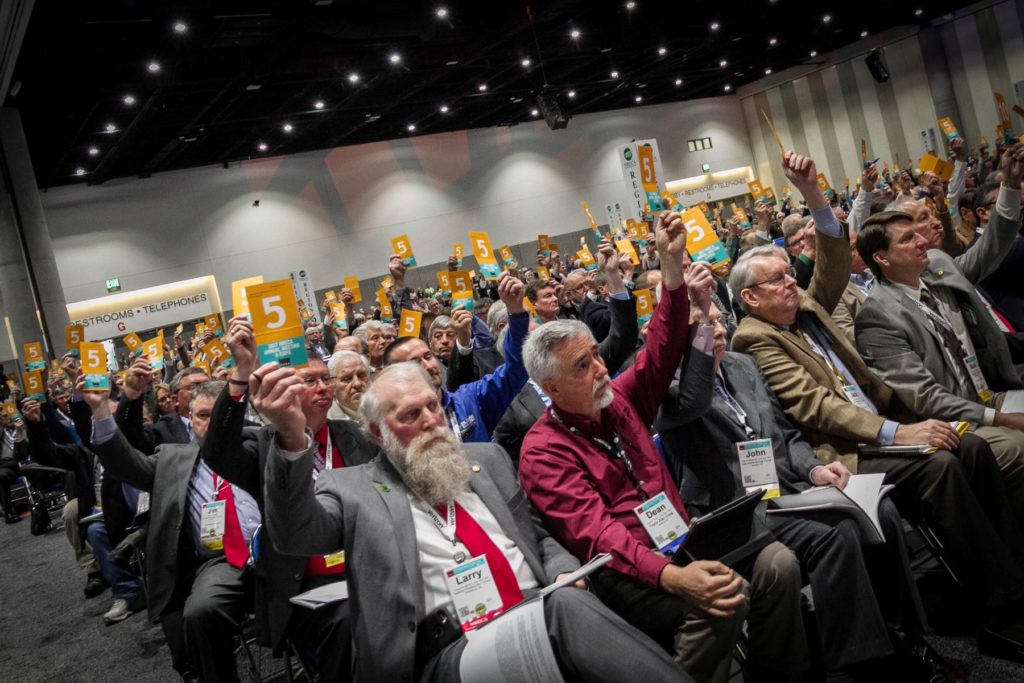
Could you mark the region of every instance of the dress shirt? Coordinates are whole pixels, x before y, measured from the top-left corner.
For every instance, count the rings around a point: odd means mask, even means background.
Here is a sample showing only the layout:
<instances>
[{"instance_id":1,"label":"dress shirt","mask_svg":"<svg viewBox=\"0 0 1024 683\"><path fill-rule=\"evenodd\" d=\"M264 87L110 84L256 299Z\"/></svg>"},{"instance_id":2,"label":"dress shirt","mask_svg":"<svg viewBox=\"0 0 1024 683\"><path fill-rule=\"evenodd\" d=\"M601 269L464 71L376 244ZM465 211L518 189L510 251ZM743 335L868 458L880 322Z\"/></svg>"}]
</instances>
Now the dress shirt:
<instances>
[{"instance_id":1,"label":"dress shirt","mask_svg":"<svg viewBox=\"0 0 1024 683\"><path fill-rule=\"evenodd\" d=\"M875 282L874 276L869 270L865 270L862 274L851 273L850 278L850 282L862 292L866 295L868 295Z\"/></svg>"},{"instance_id":2,"label":"dress shirt","mask_svg":"<svg viewBox=\"0 0 1024 683\"><path fill-rule=\"evenodd\" d=\"M914 301L921 303L921 290L926 289L932 297L939 305L946 317L952 325L953 330L963 346L967 356L975 355L976 351L968 331L962 314L956 301L943 289L932 290L919 280L918 285L913 287L898 283L894 283L899 290ZM946 354L946 359L968 395L963 397L969 400L978 401L978 397L973 383L964 365L958 360ZM991 426L994 422L996 410L987 406L983 411L982 425Z\"/></svg>"},{"instance_id":3,"label":"dress shirt","mask_svg":"<svg viewBox=\"0 0 1024 683\"><path fill-rule=\"evenodd\" d=\"M609 441L612 433L616 433L648 498L664 491L679 514L686 520L684 503L648 432L691 337L690 329L670 322L689 319L689 307L685 285L672 290L664 289L649 328L647 344L638 352L635 364L612 381L613 402L601 412L600 424L560 411L561 422L548 407L524 438L520 462L520 478L524 489L554 535L583 562L599 553L608 552L612 555L609 567L646 585L656 587L661 571L671 560L657 552L633 509L644 502L620 460L596 443L593 438ZM713 344L713 327L701 325L696 331L702 349ZM573 434L567 425L575 427L581 434Z\"/></svg>"},{"instance_id":4,"label":"dress shirt","mask_svg":"<svg viewBox=\"0 0 1024 683\"><path fill-rule=\"evenodd\" d=\"M849 227L853 231L858 231L863 222L870 216L870 212L871 206L876 196L874 191L868 191L861 189L854 200L848 218Z\"/></svg>"},{"instance_id":5,"label":"dress shirt","mask_svg":"<svg viewBox=\"0 0 1024 683\"><path fill-rule=\"evenodd\" d=\"M428 614L439 607L445 607L451 615L455 613L445 579L445 571L455 566L453 555L457 552L463 552L467 560L472 557L465 545L457 537L454 545L438 528L427 511L427 504L413 494L407 493L411 508L424 590L424 600L425 610ZM506 535L497 520L475 492L469 491L457 495L456 500L487 534L495 545L503 552L518 580L520 588L525 591L539 586L537 578L530 568L522 552L511 538Z\"/></svg>"}]
</instances>

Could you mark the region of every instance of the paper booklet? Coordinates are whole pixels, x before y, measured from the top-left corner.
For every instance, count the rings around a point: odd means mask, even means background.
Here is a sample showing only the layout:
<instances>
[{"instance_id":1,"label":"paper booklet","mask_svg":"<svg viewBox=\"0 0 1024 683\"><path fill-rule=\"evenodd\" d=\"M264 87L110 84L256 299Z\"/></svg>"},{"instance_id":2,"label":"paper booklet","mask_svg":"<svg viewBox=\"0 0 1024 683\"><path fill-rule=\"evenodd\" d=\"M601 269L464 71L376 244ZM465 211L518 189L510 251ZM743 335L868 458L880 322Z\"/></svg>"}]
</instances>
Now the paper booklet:
<instances>
[{"instance_id":1,"label":"paper booklet","mask_svg":"<svg viewBox=\"0 0 1024 683\"><path fill-rule=\"evenodd\" d=\"M1007 413L1020 412L1024 412L1024 390L1012 390L1007 392L1000 410Z\"/></svg>"},{"instance_id":2,"label":"paper booklet","mask_svg":"<svg viewBox=\"0 0 1024 683\"><path fill-rule=\"evenodd\" d=\"M897 445L883 446L864 444L858 444L858 453L860 456L885 455L929 455L937 452L938 448L927 444L911 445ZM960 437L969 430L970 424L964 421L953 421L948 423ZM1024 390L1020 393L1024 394Z\"/></svg>"},{"instance_id":3,"label":"paper booklet","mask_svg":"<svg viewBox=\"0 0 1024 683\"><path fill-rule=\"evenodd\" d=\"M843 491L833 486L814 487L797 494L783 496L769 501L767 514L793 515L829 524L845 516L852 517L858 524L862 542L869 544L885 543L885 539L878 517L879 501L895 487L882 483L885 473L852 475Z\"/></svg>"},{"instance_id":4,"label":"paper booklet","mask_svg":"<svg viewBox=\"0 0 1024 683\"><path fill-rule=\"evenodd\" d=\"M312 609L317 609L321 607L348 599L348 591L347 582L343 580L339 580L302 593L291 598L290 602L295 605Z\"/></svg>"},{"instance_id":5,"label":"paper booklet","mask_svg":"<svg viewBox=\"0 0 1024 683\"><path fill-rule=\"evenodd\" d=\"M486 624L466 633L467 643L460 660L460 678L463 683L564 683L548 637L544 614L543 598L559 588L569 586L605 565L612 557L607 553L599 555L566 577L540 590L537 595L508 610Z\"/></svg>"}]
</instances>

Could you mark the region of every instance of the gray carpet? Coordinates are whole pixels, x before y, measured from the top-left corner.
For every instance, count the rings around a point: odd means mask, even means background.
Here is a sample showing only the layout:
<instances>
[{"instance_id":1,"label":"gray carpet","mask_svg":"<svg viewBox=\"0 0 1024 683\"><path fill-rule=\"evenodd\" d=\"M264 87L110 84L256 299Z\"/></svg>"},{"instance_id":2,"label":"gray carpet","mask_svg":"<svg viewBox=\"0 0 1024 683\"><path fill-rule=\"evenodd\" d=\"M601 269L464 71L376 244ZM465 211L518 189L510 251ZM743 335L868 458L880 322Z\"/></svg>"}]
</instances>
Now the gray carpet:
<instances>
[{"instance_id":1,"label":"gray carpet","mask_svg":"<svg viewBox=\"0 0 1024 683\"><path fill-rule=\"evenodd\" d=\"M93 682L118 680L141 683L180 681L171 667L169 655L160 626L149 624L144 613L138 613L121 623L111 626L104 625L100 616L109 608L112 599L109 590L90 600L83 599L84 574L75 567L73 554L61 529L39 537L30 536L28 519L19 524L0 527L0 680L27 683L38 681L82 681ZM972 639L935 636L930 638L937 650L957 665L975 682L1024 682L1024 667L979 654Z\"/></svg>"}]
</instances>

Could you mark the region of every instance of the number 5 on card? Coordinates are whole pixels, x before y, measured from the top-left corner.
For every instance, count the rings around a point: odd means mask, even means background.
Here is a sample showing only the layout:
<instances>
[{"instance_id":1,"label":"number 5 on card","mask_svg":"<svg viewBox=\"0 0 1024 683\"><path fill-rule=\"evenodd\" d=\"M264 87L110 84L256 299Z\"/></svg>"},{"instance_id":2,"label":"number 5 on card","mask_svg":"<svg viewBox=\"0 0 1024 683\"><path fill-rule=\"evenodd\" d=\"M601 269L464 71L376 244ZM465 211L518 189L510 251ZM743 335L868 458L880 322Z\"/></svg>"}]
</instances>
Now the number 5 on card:
<instances>
[{"instance_id":1,"label":"number 5 on card","mask_svg":"<svg viewBox=\"0 0 1024 683\"><path fill-rule=\"evenodd\" d=\"M103 343L81 342L79 347L81 358L81 370L83 377L85 391L101 392L110 390L110 384L106 366L107 355Z\"/></svg>"},{"instance_id":2,"label":"number 5 on card","mask_svg":"<svg viewBox=\"0 0 1024 683\"><path fill-rule=\"evenodd\" d=\"M276 362L283 366L303 367L308 363L304 332L298 316L298 308L291 282L289 278L247 287L246 289L260 364Z\"/></svg>"}]
</instances>

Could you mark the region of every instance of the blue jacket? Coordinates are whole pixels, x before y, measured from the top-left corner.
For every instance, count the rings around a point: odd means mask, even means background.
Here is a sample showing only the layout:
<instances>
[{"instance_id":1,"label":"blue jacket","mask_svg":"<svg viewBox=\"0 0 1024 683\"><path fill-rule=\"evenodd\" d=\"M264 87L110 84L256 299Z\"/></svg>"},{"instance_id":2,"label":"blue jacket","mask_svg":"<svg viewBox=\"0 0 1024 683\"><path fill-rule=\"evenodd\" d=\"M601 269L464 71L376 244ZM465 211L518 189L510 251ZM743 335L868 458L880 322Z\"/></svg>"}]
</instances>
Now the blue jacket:
<instances>
[{"instance_id":1,"label":"blue jacket","mask_svg":"<svg viewBox=\"0 0 1024 683\"><path fill-rule=\"evenodd\" d=\"M529 313L509 314L509 330L504 343L504 363L492 373L474 382L463 385L454 393L443 391L443 403L447 415L454 413L463 442L489 442L494 429L513 400L529 379L523 363L522 348L529 329Z\"/></svg>"}]
</instances>

